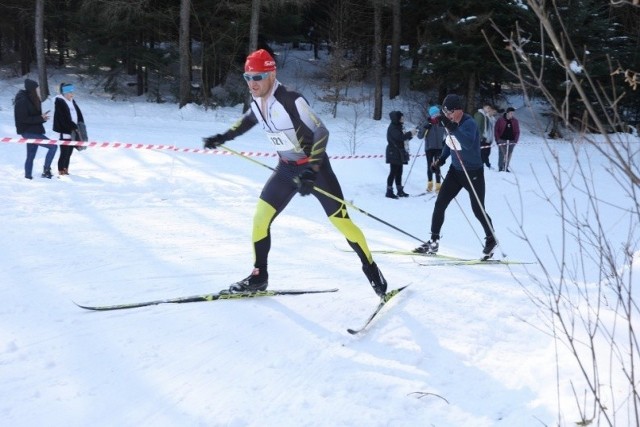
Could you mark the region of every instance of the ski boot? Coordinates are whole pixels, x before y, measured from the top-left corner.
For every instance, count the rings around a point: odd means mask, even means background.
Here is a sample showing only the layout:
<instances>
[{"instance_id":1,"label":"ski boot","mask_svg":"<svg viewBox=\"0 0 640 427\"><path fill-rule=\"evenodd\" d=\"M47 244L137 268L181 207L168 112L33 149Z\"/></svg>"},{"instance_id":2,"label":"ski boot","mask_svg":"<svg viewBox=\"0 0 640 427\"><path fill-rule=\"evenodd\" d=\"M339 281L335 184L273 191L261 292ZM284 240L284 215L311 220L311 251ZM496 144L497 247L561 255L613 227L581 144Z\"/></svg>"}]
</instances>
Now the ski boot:
<instances>
[{"instance_id":1,"label":"ski boot","mask_svg":"<svg viewBox=\"0 0 640 427\"><path fill-rule=\"evenodd\" d=\"M374 261L370 265L363 265L362 269L368 280L369 280L370 284L378 296L382 297L386 294L387 286L387 282L383 275Z\"/></svg>"},{"instance_id":2,"label":"ski boot","mask_svg":"<svg viewBox=\"0 0 640 427\"><path fill-rule=\"evenodd\" d=\"M414 253L429 254L437 254L439 247L439 236L433 234L431 240L418 247L413 250Z\"/></svg>"},{"instance_id":3,"label":"ski boot","mask_svg":"<svg viewBox=\"0 0 640 427\"><path fill-rule=\"evenodd\" d=\"M244 279L233 284L229 288L228 293L235 293L252 292L263 291L267 289L268 285L268 273L266 268L259 268L255 267L249 276Z\"/></svg>"},{"instance_id":4,"label":"ski boot","mask_svg":"<svg viewBox=\"0 0 640 427\"><path fill-rule=\"evenodd\" d=\"M489 236L485 238L485 245L482 252L483 254L482 260L487 260L489 259L493 256L494 250L497 245L497 243L496 239L492 236Z\"/></svg>"}]
</instances>

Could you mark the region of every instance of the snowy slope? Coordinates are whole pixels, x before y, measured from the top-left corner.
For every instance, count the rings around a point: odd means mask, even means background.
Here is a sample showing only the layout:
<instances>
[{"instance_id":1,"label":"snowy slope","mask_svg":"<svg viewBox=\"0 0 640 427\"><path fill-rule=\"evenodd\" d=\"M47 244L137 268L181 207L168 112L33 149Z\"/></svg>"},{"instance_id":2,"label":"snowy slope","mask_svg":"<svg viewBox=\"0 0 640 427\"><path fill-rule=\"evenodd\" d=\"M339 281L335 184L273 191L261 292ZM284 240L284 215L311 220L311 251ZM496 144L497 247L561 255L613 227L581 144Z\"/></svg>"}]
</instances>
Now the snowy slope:
<instances>
[{"instance_id":1,"label":"snowy slope","mask_svg":"<svg viewBox=\"0 0 640 427\"><path fill-rule=\"evenodd\" d=\"M528 273L539 274L540 265L423 267L411 256L375 255L391 286L411 285L363 336L352 337L345 329L360 326L378 301L362 274L358 260L324 216L315 198L296 198L274 224L270 269L271 288L341 288L333 294L159 306L116 312L86 312L72 303L112 304L212 292L249 274L252 267L251 226L254 206L269 170L239 157L168 151L94 147L73 155L68 179L23 179L24 145L2 142L0 231L3 253L0 268L0 426L60 426L536 426L557 424L556 356L563 374L575 370L566 354L557 355L553 340L544 332L542 315L514 278L522 280L530 293L540 292L528 279ZM515 236L520 218L542 252L560 231L558 217L543 200L543 193L557 194L548 170L548 147L527 127L513 159L513 174L487 171L487 206L502 244L498 252L514 260L535 261L526 243ZM201 137L225 130L240 114L238 107L206 112L198 107L105 101L78 85L77 101L83 110L91 139L200 148ZM348 202L426 241L434 199L426 197L391 200L383 198L388 166L379 158L332 160ZM481 228L471 213L466 192L448 209L440 251L459 257L477 257L481 249ZM421 243L351 209L373 249L410 249ZM0 127L4 136L15 137L11 100L23 79L0 81ZM330 155L348 155L348 108L338 118L322 115L331 132ZM387 121L362 123L366 137L357 154L383 154ZM269 152L265 137L256 129L228 144L234 149ZM426 179L425 157L418 158L405 189L410 193L422 192ZM568 424L579 419L571 406L568 381L558 387L569 408L561 415ZM570 165L575 160L568 143L552 143L552 149ZM626 233L613 207L609 233ZM612 179L603 173L593 184L606 189ZM39 149L33 172L41 168L45 150ZM273 157L253 157L272 167ZM518 114L526 124L525 109Z\"/></svg>"}]
</instances>

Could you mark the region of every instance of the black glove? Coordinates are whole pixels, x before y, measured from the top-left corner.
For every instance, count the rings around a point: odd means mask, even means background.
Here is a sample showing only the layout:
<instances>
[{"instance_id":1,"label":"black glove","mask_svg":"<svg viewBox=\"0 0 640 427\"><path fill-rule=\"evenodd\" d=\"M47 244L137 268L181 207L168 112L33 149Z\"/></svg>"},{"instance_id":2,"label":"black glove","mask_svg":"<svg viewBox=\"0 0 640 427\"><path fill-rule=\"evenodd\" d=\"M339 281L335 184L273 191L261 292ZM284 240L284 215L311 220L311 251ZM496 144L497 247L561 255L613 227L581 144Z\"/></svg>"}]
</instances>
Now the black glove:
<instances>
[{"instance_id":1,"label":"black glove","mask_svg":"<svg viewBox=\"0 0 640 427\"><path fill-rule=\"evenodd\" d=\"M309 195L313 190L315 182L317 176L317 172L310 167L303 170L298 176L294 178L294 182L298 188L298 192L303 196Z\"/></svg>"},{"instance_id":2,"label":"black glove","mask_svg":"<svg viewBox=\"0 0 640 427\"><path fill-rule=\"evenodd\" d=\"M204 148L213 149L214 149L225 143L227 139L224 135L220 134L216 134L216 135L211 136L204 138L203 137Z\"/></svg>"},{"instance_id":3,"label":"black glove","mask_svg":"<svg viewBox=\"0 0 640 427\"><path fill-rule=\"evenodd\" d=\"M443 126L451 133L455 131L458 127L458 123L454 122L453 121L449 119L443 114L440 118L440 121L442 125Z\"/></svg>"},{"instance_id":4,"label":"black glove","mask_svg":"<svg viewBox=\"0 0 640 427\"><path fill-rule=\"evenodd\" d=\"M441 162L439 158L435 158L432 163L431 166L431 171L438 174L439 172L440 174L440 168L444 163L444 161Z\"/></svg>"},{"instance_id":5,"label":"black glove","mask_svg":"<svg viewBox=\"0 0 640 427\"><path fill-rule=\"evenodd\" d=\"M433 125L429 122L427 122L419 129L417 133L417 137L420 139L424 138L425 136L431 128L432 126Z\"/></svg>"}]
</instances>

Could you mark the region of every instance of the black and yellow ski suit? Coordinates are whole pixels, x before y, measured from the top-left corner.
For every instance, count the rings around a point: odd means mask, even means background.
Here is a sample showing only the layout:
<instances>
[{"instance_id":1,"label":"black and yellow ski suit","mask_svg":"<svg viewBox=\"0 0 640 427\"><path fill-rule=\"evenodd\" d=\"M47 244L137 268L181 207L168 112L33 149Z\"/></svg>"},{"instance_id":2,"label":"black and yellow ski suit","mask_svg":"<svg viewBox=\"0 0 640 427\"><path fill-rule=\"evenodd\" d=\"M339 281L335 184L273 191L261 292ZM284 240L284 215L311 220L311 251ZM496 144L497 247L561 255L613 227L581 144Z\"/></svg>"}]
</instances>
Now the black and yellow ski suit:
<instances>
[{"instance_id":1,"label":"black and yellow ski suit","mask_svg":"<svg viewBox=\"0 0 640 427\"><path fill-rule=\"evenodd\" d=\"M260 124L278 153L279 163L262 189L253 220L254 267L266 269L271 245L270 225L286 207L298 190L294 180L304 168L314 165L318 168L315 186L341 199L344 198L339 182L331 167L326 151L329 134L328 130L316 115L302 95L288 89L276 81L271 93L266 99L254 98L251 104L251 109L223 135L225 140L230 140L246 132L254 126ZM363 233L351 220L344 204L314 190L312 194L318 199L330 221L345 237L348 243L358 255L364 267L370 265L373 261Z\"/></svg>"}]
</instances>

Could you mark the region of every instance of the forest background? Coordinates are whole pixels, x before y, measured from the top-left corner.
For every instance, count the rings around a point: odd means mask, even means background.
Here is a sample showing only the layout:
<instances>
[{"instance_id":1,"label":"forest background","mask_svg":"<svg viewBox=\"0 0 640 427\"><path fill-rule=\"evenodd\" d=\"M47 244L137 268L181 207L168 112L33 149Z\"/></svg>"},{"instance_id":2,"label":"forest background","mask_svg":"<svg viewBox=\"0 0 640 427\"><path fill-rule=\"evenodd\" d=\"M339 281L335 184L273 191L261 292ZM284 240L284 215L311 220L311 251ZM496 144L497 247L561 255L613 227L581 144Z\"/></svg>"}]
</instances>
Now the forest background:
<instances>
[{"instance_id":1,"label":"forest background","mask_svg":"<svg viewBox=\"0 0 640 427\"><path fill-rule=\"evenodd\" d=\"M640 91L625 91L640 66L640 13L637 0L488 1L448 0L427 3L422 0L339 0L330 2L314 0L248 0L226 1L196 0L139 0L117 1L92 0L2 0L0 6L0 63L13 66L15 75L25 75L37 66L43 99L49 95L46 67L60 69L72 64L103 76L97 89L116 95L146 95L153 102L178 102L180 107L192 102L214 107L234 105L246 98L244 83L238 76L246 52L272 43L315 46L333 53L329 62L318 67L318 78L326 81L325 101L359 103L364 95L374 100L373 120L382 119L383 87L388 88L388 99L393 99L406 89L426 94L427 103L436 103L451 91L466 97L468 111L473 112L483 101L501 106L503 90L520 85L523 78L533 80L533 96L543 94L559 105L559 117L552 118L548 135L560 135L559 127L569 122L583 126L593 125L571 83L558 49L569 49L568 59L579 69L588 71L591 84L613 94L616 105L596 114L615 116L610 126L624 130L640 121ZM374 93L355 95L353 88L366 81L374 83ZM531 77L517 63L525 59L533 62ZM593 103L601 101L599 94L586 88L585 96ZM549 28L571 42L571 46L549 34ZM279 59L281 66L286 64L286 57Z\"/></svg>"}]
</instances>

